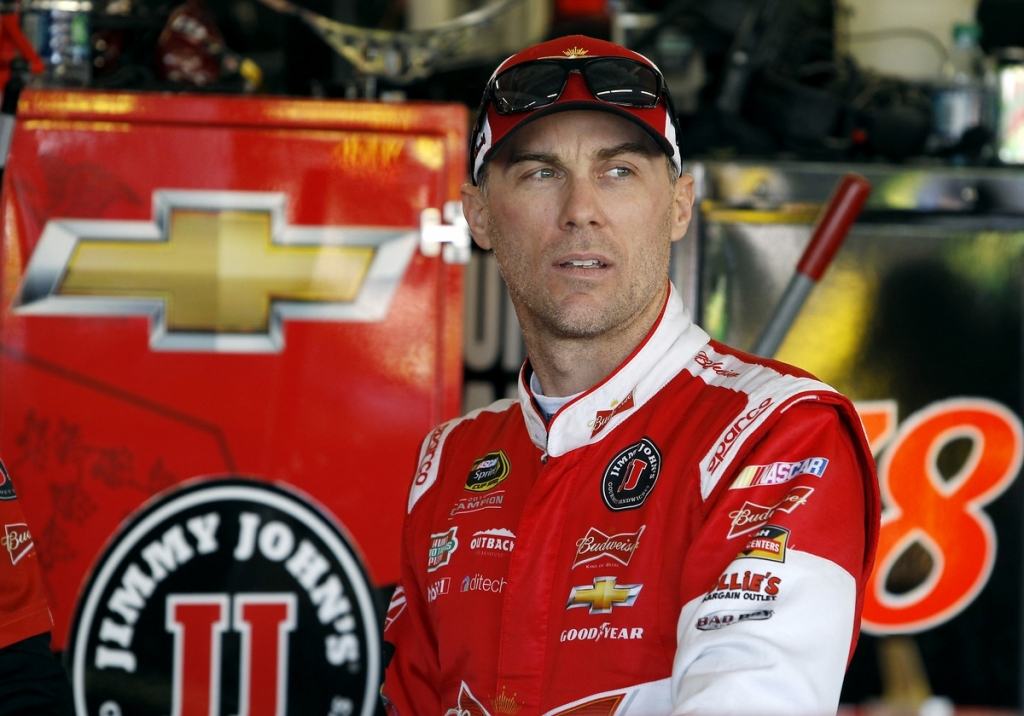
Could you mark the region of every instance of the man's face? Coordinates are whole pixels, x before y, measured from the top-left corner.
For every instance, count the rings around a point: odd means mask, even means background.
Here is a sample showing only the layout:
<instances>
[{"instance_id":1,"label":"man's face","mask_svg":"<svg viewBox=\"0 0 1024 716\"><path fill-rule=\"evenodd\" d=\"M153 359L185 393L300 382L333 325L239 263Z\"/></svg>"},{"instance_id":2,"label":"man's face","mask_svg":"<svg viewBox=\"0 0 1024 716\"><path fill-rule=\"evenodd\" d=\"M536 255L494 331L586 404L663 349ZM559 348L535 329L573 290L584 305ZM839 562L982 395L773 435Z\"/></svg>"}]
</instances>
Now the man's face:
<instances>
[{"instance_id":1,"label":"man's face","mask_svg":"<svg viewBox=\"0 0 1024 716\"><path fill-rule=\"evenodd\" d=\"M525 332L561 338L589 338L626 331L638 321L650 326L662 308L665 296L671 243L685 234L693 197L691 176L682 177L672 185L665 156L640 126L603 111L567 111L540 118L517 131L489 163L485 193L473 186L463 187L464 208L475 240L482 248L493 250Z\"/></svg>"}]
</instances>

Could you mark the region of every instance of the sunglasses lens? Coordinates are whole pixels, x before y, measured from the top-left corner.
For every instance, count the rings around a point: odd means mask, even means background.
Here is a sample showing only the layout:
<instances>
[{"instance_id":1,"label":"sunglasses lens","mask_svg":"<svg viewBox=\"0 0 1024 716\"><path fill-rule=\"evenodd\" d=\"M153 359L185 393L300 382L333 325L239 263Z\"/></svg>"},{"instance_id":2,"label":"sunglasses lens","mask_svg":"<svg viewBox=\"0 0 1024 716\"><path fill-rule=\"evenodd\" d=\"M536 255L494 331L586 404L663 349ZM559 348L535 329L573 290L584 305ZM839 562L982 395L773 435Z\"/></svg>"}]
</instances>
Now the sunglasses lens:
<instances>
[{"instance_id":1,"label":"sunglasses lens","mask_svg":"<svg viewBox=\"0 0 1024 716\"><path fill-rule=\"evenodd\" d=\"M661 85L659 77L653 69L635 61L616 58L591 60L585 67L584 74L594 96L605 102L641 108L651 108L657 105L660 97Z\"/></svg>"},{"instance_id":2,"label":"sunglasses lens","mask_svg":"<svg viewBox=\"0 0 1024 716\"><path fill-rule=\"evenodd\" d=\"M555 63L535 62L514 67L502 73L495 79L493 89L494 106L497 112L501 115L532 110L551 104L557 100L564 86L568 69Z\"/></svg>"}]
</instances>

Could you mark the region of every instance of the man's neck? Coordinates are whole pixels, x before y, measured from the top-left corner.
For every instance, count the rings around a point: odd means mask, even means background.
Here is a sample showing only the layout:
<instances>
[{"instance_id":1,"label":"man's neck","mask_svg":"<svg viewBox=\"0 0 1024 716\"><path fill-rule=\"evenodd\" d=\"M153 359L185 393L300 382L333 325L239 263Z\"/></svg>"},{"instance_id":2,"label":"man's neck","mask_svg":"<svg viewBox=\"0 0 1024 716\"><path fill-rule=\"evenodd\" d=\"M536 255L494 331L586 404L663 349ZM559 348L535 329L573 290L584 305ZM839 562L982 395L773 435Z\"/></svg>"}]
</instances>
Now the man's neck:
<instances>
[{"instance_id":1,"label":"man's neck","mask_svg":"<svg viewBox=\"0 0 1024 716\"><path fill-rule=\"evenodd\" d=\"M589 338L569 338L554 335L531 326L522 325L524 342L531 365L546 395L555 397L573 395L587 390L603 381L621 365L645 339L658 319L664 304L664 300L658 302L619 332Z\"/></svg>"}]
</instances>

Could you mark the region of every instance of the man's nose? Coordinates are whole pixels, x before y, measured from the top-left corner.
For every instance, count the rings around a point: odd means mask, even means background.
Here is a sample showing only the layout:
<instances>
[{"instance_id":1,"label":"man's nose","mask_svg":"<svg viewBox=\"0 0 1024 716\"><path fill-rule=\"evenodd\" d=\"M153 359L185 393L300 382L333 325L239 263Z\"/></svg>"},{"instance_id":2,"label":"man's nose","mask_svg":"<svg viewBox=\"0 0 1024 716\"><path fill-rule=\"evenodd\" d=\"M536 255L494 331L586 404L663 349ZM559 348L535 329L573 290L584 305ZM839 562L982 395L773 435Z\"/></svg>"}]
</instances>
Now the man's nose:
<instances>
[{"instance_id":1,"label":"man's nose","mask_svg":"<svg viewBox=\"0 0 1024 716\"><path fill-rule=\"evenodd\" d=\"M604 220L604 207L599 195L598 187L586 177L573 177L565 184L560 221L560 227L566 230L591 228L601 226Z\"/></svg>"}]
</instances>

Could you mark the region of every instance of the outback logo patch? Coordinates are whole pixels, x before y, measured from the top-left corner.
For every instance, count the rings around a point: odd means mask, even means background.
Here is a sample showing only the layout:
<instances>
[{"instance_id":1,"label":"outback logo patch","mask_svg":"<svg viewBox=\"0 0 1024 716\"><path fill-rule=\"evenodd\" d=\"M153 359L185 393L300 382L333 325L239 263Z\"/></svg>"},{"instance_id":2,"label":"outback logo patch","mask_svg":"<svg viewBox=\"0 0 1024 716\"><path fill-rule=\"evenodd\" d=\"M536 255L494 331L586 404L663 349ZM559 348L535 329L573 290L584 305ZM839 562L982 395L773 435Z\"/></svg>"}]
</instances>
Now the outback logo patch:
<instances>
[{"instance_id":1,"label":"outback logo patch","mask_svg":"<svg viewBox=\"0 0 1024 716\"><path fill-rule=\"evenodd\" d=\"M614 511L633 509L640 507L654 488L661 468L662 457L659 450L649 438L645 437L640 442L628 447L615 456L605 470L602 482L602 497L607 507Z\"/></svg>"},{"instance_id":2,"label":"outback logo patch","mask_svg":"<svg viewBox=\"0 0 1024 716\"><path fill-rule=\"evenodd\" d=\"M12 482L5 467L1 461L0 463L0 500L12 500L16 499L16 496Z\"/></svg>"},{"instance_id":3,"label":"outback logo patch","mask_svg":"<svg viewBox=\"0 0 1024 716\"><path fill-rule=\"evenodd\" d=\"M235 478L187 483L164 494L129 518L95 566L74 620L68 652L78 713L144 716L253 713L268 706L276 714L345 714L371 716L376 711L381 659L381 642L374 596L356 555L337 526L301 497L279 486Z\"/></svg>"},{"instance_id":4,"label":"outback logo patch","mask_svg":"<svg viewBox=\"0 0 1024 716\"><path fill-rule=\"evenodd\" d=\"M473 551L488 554L495 554L510 553L514 548L516 535L503 527L475 532L469 546Z\"/></svg>"},{"instance_id":5,"label":"outback logo patch","mask_svg":"<svg viewBox=\"0 0 1024 716\"><path fill-rule=\"evenodd\" d=\"M510 463L508 457L501 449L490 453L476 460L465 484L465 489L474 492L485 492L491 490L507 478L510 473Z\"/></svg>"},{"instance_id":6,"label":"outback logo patch","mask_svg":"<svg viewBox=\"0 0 1024 716\"><path fill-rule=\"evenodd\" d=\"M790 532L789 530L778 526L768 525L756 532L749 540L743 549L737 555L737 559L746 557L763 559L780 562L784 562L787 542Z\"/></svg>"},{"instance_id":7,"label":"outback logo patch","mask_svg":"<svg viewBox=\"0 0 1024 716\"><path fill-rule=\"evenodd\" d=\"M446 532L430 534L430 545L429 549L427 571L434 571L443 566L448 564L454 551L458 548L459 541L456 535L458 527L454 527Z\"/></svg>"}]
</instances>

